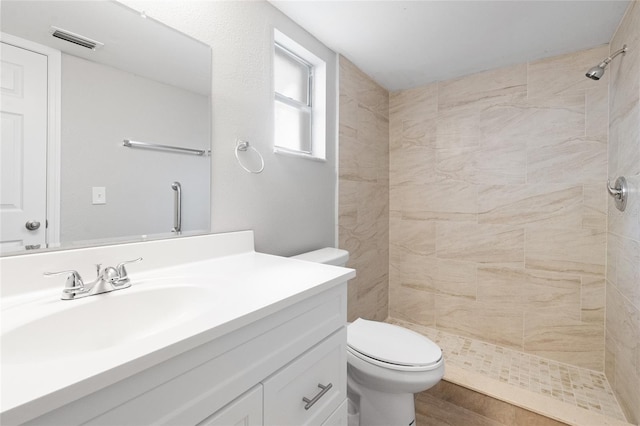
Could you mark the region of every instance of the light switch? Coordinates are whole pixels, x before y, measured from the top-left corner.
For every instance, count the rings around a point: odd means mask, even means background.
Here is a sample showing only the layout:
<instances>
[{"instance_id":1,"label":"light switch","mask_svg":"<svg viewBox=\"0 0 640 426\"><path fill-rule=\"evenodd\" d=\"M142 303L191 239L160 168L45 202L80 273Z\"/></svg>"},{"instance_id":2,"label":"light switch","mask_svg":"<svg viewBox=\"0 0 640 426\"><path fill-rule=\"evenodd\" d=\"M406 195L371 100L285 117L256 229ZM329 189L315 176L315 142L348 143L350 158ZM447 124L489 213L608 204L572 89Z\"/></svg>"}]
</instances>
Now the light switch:
<instances>
[{"instance_id":1,"label":"light switch","mask_svg":"<svg viewBox=\"0 0 640 426\"><path fill-rule=\"evenodd\" d=\"M92 203L95 205L106 204L106 188L104 187L93 187L92 190Z\"/></svg>"}]
</instances>

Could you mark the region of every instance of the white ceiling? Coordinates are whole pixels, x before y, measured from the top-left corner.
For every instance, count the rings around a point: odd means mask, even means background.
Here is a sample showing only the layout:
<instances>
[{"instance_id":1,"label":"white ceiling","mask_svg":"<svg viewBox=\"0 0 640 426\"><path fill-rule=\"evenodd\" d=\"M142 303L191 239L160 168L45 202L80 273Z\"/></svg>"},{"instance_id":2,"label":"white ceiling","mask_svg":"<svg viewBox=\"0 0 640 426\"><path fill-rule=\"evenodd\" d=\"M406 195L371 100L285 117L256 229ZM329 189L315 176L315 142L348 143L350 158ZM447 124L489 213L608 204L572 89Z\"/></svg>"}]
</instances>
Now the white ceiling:
<instances>
[{"instance_id":1,"label":"white ceiling","mask_svg":"<svg viewBox=\"0 0 640 426\"><path fill-rule=\"evenodd\" d=\"M333 50L345 56L385 88L393 91L422 85L486 70L576 51L609 43L628 5L628 0L586 1L453 1L299 1L271 0L271 3Z\"/></svg>"},{"instance_id":2,"label":"white ceiling","mask_svg":"<svg viewBox=\"0 0 640 426\"><path fill-rule=\"evenodd\" d=\"M120 3L111 1L24 1L13 1L1 0L0 5L0 23L3 32L47 46L71 55L83 58L201 94L209 95L211 83L211 52L209 46L150 18L143 17L139 13ZM52 25L103 43L105 45L93 51L53 37L50 30Z\"/></svg>"}]
</instances>

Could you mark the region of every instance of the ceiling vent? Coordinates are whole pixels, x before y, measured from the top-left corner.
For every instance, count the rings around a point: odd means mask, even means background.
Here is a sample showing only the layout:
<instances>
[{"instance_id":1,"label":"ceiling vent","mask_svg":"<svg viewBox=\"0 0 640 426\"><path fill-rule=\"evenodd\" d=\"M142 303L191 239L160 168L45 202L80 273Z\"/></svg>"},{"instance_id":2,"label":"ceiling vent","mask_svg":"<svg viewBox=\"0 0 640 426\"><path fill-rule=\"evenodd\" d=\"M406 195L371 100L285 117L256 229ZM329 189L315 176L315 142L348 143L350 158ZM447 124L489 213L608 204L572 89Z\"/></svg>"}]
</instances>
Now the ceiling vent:
<instances>
[{"instance_id":1,"label":"ceiling vent","mask_svg":"<svg viewBox=\"0 0 640 426\"><path fill-rule=\"evenodd\" d=\"M80 35L66 30L52 26L51 29L52 36L84 47L89 49L94 50L103 46L104 44L99 42Z\"/></svg>"}]
</instances>

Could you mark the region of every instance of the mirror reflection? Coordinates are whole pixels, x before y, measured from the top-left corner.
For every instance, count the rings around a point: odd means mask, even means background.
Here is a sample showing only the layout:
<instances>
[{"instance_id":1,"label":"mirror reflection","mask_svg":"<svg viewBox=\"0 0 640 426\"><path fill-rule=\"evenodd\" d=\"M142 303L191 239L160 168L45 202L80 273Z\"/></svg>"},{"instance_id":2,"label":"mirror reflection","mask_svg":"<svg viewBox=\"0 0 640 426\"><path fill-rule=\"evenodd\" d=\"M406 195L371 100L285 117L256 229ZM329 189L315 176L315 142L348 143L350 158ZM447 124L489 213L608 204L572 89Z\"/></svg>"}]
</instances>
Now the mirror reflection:
<instances>
[{"instance_id":1,"label":"mirror reflection","mask_svg":"<svg viewBox=\"0 0 640 426\"><path fill-rule=\"evenodd\" d=\"M93 245L209 231L210 215L210 116L211 54L208 46L118 3L105 1L1 1L2 27L2 94L1 98L2 130L0 212L0 246L4 255L25 250ZM153 145L140 148L126 146L125 139Z\"/></svg>"}]
</instances>

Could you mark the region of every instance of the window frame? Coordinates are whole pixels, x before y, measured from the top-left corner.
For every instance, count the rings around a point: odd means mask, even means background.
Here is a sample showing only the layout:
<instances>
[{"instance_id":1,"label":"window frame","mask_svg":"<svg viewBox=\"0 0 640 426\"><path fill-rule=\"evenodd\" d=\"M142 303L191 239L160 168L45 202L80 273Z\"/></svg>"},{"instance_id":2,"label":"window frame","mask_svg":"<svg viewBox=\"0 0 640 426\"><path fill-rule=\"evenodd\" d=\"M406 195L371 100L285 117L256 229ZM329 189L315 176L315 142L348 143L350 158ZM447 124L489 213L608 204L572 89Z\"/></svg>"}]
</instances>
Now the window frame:
<instances>
[{"instance_id":1,"label":"window frame","mask_svg":"<svg viewBox=\"0 0 640 426\"><path fill-rule=\"evenodd\" d=\"M272 42L273 50L272 60L275 62L276 49L280 48L285 53L289 55L296 61L309 68L308 100L306 113L309 113L309 147L310 151L294 149L277 145L275 138L275 114L276 102L280 102L284 105L298 109L302 104L275 91L275 67L272 62L272 69L274 73L272 77L273 109L273 153L325 162L327 150L327 125L328 121L327 112L328 89L327 72L327 62L313 52L313 47L301 44L273 27L273 38Z\"/></svg>"},{"instance_id":2,"label":"window frame","mask_svg":"<svg viewBox=\"0 0 640 426\"><path fill-rule=\"evenodd\" d=\"M313 129L314 125L314 111L313 107L314 103L314 65L299 56L277 41L274 44L275 51L278 51L304 66L307 71L307 92L306 94L307 102L305 103L289 97L280 93L274 88L274 101L283 103L288 106L308 113L309 117L309 127L307 135L309 150L302 149L295 149L278 145L274 139L274 144L278 149L288 151L295 153L300 153L312 155L314 151Z\"/></svg>"}]
</instances>

